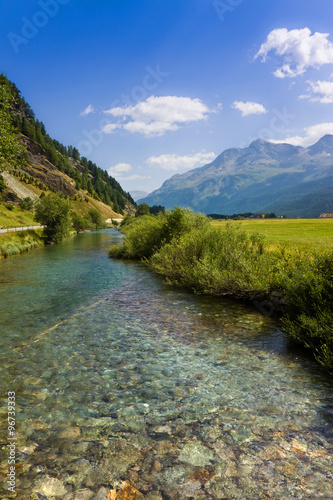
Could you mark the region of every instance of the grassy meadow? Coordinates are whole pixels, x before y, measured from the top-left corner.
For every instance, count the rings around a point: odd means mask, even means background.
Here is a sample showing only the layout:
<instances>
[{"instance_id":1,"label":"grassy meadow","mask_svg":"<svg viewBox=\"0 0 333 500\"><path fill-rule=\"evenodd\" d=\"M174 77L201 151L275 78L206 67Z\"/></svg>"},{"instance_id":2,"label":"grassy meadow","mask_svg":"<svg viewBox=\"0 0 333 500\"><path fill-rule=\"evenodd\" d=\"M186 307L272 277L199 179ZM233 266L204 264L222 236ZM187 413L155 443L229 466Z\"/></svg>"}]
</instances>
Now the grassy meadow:
<instances>
[{"instance_id":1,"label":"grassy meadow","mask_svg":"<svg viewBox=\"0 0 333 500\"><path fill-rule=\"evenodd\" d=\"M321 219L317 218L315 219L254 219L235 221L232 224L240 224L241 229L245 231L254 231L265 236L265 241L268 249L273 250L283 247L290 249L297 249L301 251L314 251L319 252L326 251L328 252L333 251L333 218ZM215 227L226 227L227 220L214 220L210 223Z\"/></svg>"}]
</instances>

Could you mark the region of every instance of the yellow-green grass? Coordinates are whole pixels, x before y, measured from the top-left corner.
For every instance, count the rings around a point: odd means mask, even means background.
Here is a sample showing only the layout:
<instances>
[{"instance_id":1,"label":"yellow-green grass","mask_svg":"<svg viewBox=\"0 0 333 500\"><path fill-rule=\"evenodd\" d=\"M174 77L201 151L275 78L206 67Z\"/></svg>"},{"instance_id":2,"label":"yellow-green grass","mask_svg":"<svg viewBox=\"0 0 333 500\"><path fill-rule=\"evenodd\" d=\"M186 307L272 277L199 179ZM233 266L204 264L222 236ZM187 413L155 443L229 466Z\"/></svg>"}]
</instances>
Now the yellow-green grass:
<instances>
[{"instance_id":1,"label":"yellow-green grass","mask_svg":"<svg viewBox=\"0 0 333 500\"><path fill-rule=\"evenodd\" d=\"M4 233L0 234L0 259L17 255L35 248L44 244L44 240L42 238L42 230L29 230L25 231L13 232L8 233Z\"/></svg>"},{"instance_id":2,"label":"yellow-green grass","mask_svg":"<svg viewBox=\"0 0 333 500\"><path fill-rule=\"evenodd\" d=\"M91 208L96 208L102 215L105 220L111 218L116 218L120 216L109 206L100 201L96 200L88 195L86 194L86 198L88 199L88 203L77 195L77 199L75 201L72 197L71 202L72 209L78 213L82 216L86 216Z\"/></svg>"},{"instance_id":3,"label":"yellow-green grass","mask_svg":"<svg viewBox=\"0 0 333 500\"><path fill-rule=\"evenodd\" d=\"M5 229L8 228L27 226L31 226L38 225L34 219L34 215L31 211L21 210L18 206L14 205L12 210L8 209L6 205L10 205L10 203L5 203L7 204L0 203L0 226Z\"/></svg>"},{"instance_id":4,"label":"yellow-green grass","mask_svg":"<svg viewBox=\"0 0 333 500\"><path fill-rule=\"evenodd\" d=\"M232 221L232 224L240 224L241 228L245 230L257 232L264 235L269 248L272 250L283 247L287 249L305 251L328 252L333 251L333 218L321 219L247 219L239 221ZM213 220L211 225L223 228L228 221L222 220Z\"/></svg>"}]
</instances>

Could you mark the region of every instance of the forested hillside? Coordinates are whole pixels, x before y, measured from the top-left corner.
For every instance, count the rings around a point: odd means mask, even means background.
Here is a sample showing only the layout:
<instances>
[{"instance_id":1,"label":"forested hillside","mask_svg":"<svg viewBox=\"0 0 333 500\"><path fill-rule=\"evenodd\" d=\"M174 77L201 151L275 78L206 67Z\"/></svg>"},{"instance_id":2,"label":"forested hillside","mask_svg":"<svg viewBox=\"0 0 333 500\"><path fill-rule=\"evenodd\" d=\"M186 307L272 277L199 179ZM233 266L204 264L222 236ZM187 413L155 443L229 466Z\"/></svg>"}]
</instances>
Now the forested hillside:
<instances>
[{"instance_id":1,"label":"forested hillside","mask_svg":"<svg viewBox=\"0 0 333 500\"><path fill-rule=\"evenodd\" d=\"M98 208L103 212L103 206L110 207L111 213L122 214L126 211L133 211L135 203L130 194L125 192L116 180L90 160L81 156L77 148L64 145L49 136L43 123L36 118L33 111L15 84L9 81L5 75L0 74L0 171L2 175L0 182L0 193L5 194L4 199L16 203L25 197L24 184L28 186L33 197L38 197L42 192L53 191L70 198L75 203L84 201L89 204ZM106 208L105 215L109 214Z\"/></svg>"}]
</instances>

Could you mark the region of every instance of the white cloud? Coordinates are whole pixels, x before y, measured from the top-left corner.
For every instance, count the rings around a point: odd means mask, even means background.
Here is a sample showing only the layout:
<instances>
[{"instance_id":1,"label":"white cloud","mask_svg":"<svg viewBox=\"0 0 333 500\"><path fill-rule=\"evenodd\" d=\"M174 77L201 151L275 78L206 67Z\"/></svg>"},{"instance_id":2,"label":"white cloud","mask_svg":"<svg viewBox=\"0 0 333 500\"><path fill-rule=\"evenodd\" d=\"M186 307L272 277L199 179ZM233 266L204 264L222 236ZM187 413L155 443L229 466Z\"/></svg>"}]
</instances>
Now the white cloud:
<instances>
[{"instance_id":1,"label":"white cloud","mask_svg":"<svg viewBox=\"0 0 333 500\"><path fill-rule=\"evenodd\" d=\"M231 107L238 110L242 113L242 116L246 116L255 114L255 115L259 114L263 114L267 113L267 111L263 105L255 102L247 101L246 102L242 101L234 101Z\"/></svg>"},{"instance_id":2,"label":"white cloud","mask_svg":"<svg viewBox=\"0 0 333 500\"><path fill-rule=\"evenodd\" d=\"M288 137L282 140L270 140L270 142L277 143L288 143L297 146L301 146L306 147L312 145L318 141L322 137L327 134L333 134L333 122L325 122L327 123L322 123L311 126L304 129L304 136L296 136Z\"/></svg>"},{"instance_id":3,"label":"white cloud","mask_svg":"<svg viewBox=\"0 0 333 500\"><path fill-rule=\"evenodd\" d=\"M138 102L135 106L115 107L103 112L117 118L122 119L118 123L106 125L102 132L109 133L115 131L117 128L126 130L132 133L140 133L147 137L160 136L169 131L174 131L179 129L181 125L192 122L202 120L207 118L209 113L213 112L199 99L192 99L187 97L165 96L157 97L152 95L144 101Z\"/></svg>"},{"instance_id":4,"label":"white cloud","mask_svg":"<svg viewBox=\"0 0 333 500\"><path fill-rule=\"evenodd\" d=\"M132 170L132 166L130 164L126 163L119 163L113 167L110 167L108 171L111 175L121 174L125 172L128 172Z\"/></svg>"},{"instance_id":5,"label":"white cloud","mask_svg":"<svg viewBox=\"0 0 333 500\"><path fill-rule=\"evenodd\" d=\"M85 116L95 112L95 108L90 104L80 113L80 116Z\"/></svg>"},{"instance_id":6,"label":"white cloud","mask_svg":"<svg viewBox=\"0 0 333 500\"><path fill-rule=\"evenodd\" d=\"M189 170L202 165L209 163L216 158L216 153L203 151L201 152L187 155L165 154L158 156L152 156L147 159L146 162L147 165L153 168L157 168L166 170L170 171L174 171Z\"/></svg>"},{"instance_id":7,"label":"white cloud","mask_svg":"<svg viewBox=\"0 0 333 500\"><path fill-rule=\"evenodd\" d=\"M271 31L255 56L255 59L261 56L264 63L266 60L267 54L271 51L275 51L277 55L282 56L283 65L274 72L274 75L279 78L294 77L301 75L310 67L319 68L321 65L333 63L333 44L327 39L330 33L323 33L315 32L312 36L310 28L296 29L288 31L285 27Z\"/></svg>"},{"instance_id":8,"label":"white cloud","mask_svg":"<svg viewBox=\"0 0 333 500\"><path fill-rule=\"evenodd\" d=\"M107 124L102 128L102 132L106 134L111 134L115 132L118 127L118 125L116 124Z\"/></svg>"},{"instance_id":9,"label":"white cloud","mask_svg":"<svg viewBox=\"0 0 333 500\"><path fill-rule=\"evenodd\" d=\"M148 179L151 177L149 176L143 176L136 174L125 175L127 174L133 170L133 168L130 164L126 163L119 163L113 167L108 168L108 173L115 178L120 181L129 181L141 179Z\"/></svg>"},{"instance_id":10,"label":"white cloud","mask_svg":"<svg viewBox=\"0 0 333 500\"><path fill-rule=\"evenodd\" d=\"M300 99L308 99L326 104L329 103L333 103L333 81L319 81L314 82L308 81L309 87L309 94L299 96Z\"/></svg>"}]
</instances>

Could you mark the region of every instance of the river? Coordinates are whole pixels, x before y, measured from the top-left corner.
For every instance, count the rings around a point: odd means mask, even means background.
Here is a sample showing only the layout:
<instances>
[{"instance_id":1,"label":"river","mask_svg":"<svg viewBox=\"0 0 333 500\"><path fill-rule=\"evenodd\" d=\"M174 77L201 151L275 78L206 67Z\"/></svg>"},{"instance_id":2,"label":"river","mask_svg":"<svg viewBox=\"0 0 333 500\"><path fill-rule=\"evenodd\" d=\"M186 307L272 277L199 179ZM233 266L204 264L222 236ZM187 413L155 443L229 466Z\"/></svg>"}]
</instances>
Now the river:
<instances>
[{"instance_id":1,"label":"river","mask_svg":"<svg viewBox=\"0 0 333 500\"><path fill-rule=\"evenodd\" d=\"M332 499L333 394L332 381L317 364L289 345L285 335L273 320L264 316L254 308L225 299L198 296L166 285L142 264L109 259L106 252L112 243L120 242L122 237L115 229L79 235L61 244L37 249L30 253L0 261L1 374L1 413L2 473L8 474L9 443L15 443L15 494L8 490L6 480L1 484L0 498L85 500L111 498L120 490L117 498L180 499ZM15 441L8 441L7 392L15 392L16 414Z\"/></svg>"}]
</instances>

